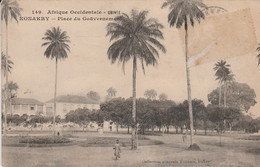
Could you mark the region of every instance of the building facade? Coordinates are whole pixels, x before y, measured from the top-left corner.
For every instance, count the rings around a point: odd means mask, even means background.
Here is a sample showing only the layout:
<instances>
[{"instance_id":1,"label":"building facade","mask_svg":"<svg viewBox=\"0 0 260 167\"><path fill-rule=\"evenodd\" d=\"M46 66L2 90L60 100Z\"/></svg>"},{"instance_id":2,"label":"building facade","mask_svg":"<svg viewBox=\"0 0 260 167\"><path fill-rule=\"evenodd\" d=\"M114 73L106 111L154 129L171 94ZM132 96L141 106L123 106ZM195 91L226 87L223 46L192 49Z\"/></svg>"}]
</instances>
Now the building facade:
<instances>
[{"instance_id":1,"label":"building facade","mask_svg":"<svg viewBox=\"0 0 260 167\"><path fill-rule=\"evenodd\" d=\"M71 111L80 108L86 108L90 110L97 110L101 107L100 106L99 102L91 100L84 96L74 95L61 95L56 98L56 113L57 117L58 115L62 118L65 118L65 115ZM52 99L46 102L46 114L47 116L51 116L53 115L54 107L54 100Z\"/></svg>"},{"instance_id":2,"label":"building facade","mask_svg":"<svg viewBox=\"0 0 260 167\"><path fill-rule=\"evenodd\" d=\"M10 111L12 115L19 114L17 115L21 115L20 116L24 114L31 115L41 114L45 114L44 112L45 108L44 103L39 101L35 99L29 98L14 98L12 99L11 100L11 109Z\"/></svg>"}]
</instances>

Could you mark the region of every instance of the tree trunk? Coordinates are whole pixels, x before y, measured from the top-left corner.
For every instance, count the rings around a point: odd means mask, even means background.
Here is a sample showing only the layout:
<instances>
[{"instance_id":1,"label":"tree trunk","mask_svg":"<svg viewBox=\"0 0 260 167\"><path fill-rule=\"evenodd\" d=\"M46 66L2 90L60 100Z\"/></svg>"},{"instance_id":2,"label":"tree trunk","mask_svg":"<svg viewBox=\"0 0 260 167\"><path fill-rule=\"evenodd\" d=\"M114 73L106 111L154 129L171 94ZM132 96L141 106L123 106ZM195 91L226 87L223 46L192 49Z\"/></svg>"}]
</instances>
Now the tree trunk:
<instances>
[{"instance_id":1,"label":"tree trunk","mask_svg":"<svg viewBox=\"0 0 260 167\"><path fill-rule=\"evenodd\" d=\"M219 90L219 108L221 105L221 98L222 90L221 89L222 85L220 83Z\"/></svg>"},{"instance_id":2,"label":"tree trunk","mask_svg":"<svg viewBox=\"0 0 260 167\"><path fill-rule=\"evenodd\" d=\"M12 111L13 113L12 109L11 98L11 92L9 92L10 94L9 93L10 97L9 101L10 113L10 117L11 115L10 120L10 126L12 126L13 119L13 115Z\"/></svg>"},{"instance_id":3,"label":"tree trunk","mask_svg":"<svg viewBox=\"0 0 260 167\"><path fill-rule=\"evenodd\" d=\"M54 105L53 120L53 131L55 137L56 126L56 122L55 120L56 114L56 101L57 87L57 77L58 63L58 58L56 58L56 62L55 63L56 67L55 76L55 82L54 97Z\"/></svg>"},{"instance_id":4,"label":"tree trunk","mask_svg":"<svg viewBox=\"0 0 260 167\"><path fill-rule=\"evenodd\" d=\"M226 95L227 87L227 83L225 81L224 86L224 107L226 107Z\"/></svg>"},{"instance_id":5,"label":"tree trunk","mask_svg":"<svg viewBox=\"0 0 260 167\"><path fill-rule=\"evenodd\" d=\"M7 130L7 114L9 103L9 98L8 87L9 89L8 82L8 22L6 22L6 58L5 71L6 75L5 73L6 77L5 75L6 79L6 89L5 94L6 92L5 107L5 121L4 132L4 136L6 136Z\"/></svg>"},{"instance_id":6,"label":"tree trunk","mask_svg":"<svg viewBox=\"0 0 260 167\"><path fill-rule=\"evenodd\" d=\"M169 126L167 126L167 133L169 133Z\"/></svg>"},{"instance_id":7,"label":"tree trunk","mask_svg":"<svg viewBox=\"0 0 260 167\"><path fill-rule=\"evenodd\" d=\"M203 120L204 132L205 135L207 135L207 125L206 120Z\"/></svg>"},{"instance_id":8,"label":"tree trunk","mask_svg":"<svg viewBox=\"0 0 260 167\"><path fill-rule=\"evenodd\" d=\"M232 123L230 123L230 133L232 130Z\"/></svg>"},{"instance_id":9,"label":"tree trunk","mask_svg":"<svg viewBox=\"0 0 260 167\"><path fill-rule=\"evenodd\" d=\"M165 126L162 126L162 132L164 136L165 130Z\"/></svg>"},{"instance_id":10,"label":"tree trunk","mask_svg":"<svg viewBox=\"0 0 260 167\"><path fill-rule=\"evenodd\" d=\"M136 133L136 73L137 67L135 66L137 66L136 62L136 58L134 55L133 62L133 93L132 91L133 95L133 101L132 116L133 125L132 126L132 144L131 149L135 150L136 149L137 149Z\"/></svg>"},{"instance_id":11,"label":"tree trunk","mask_svg":"<svg viewBox=\"0 0 260 167\"><path fill-rule=\"evenodd\" d=\"M221 132L219 132L220 141L220 145L222 145L221 138Z\"/></svg>"},{"instance_id":12,"label":"tree trunk","mask_svg":"<svg viewBox=\"0 0 260 167\"><path fill-rule=\"evenodd\" d=\"M129 125L128 128L128 132L127 132L129 135Z\"/></svg>"},{"instance_id":13,"label":"tree trunk","mask_svg":"<svg viewBox=\"0 0 260 167\"><path fill-rule=\"evenodd\" d=\"M188 65L188 32L187 17L185 20L185 49L186 61L186 65L187 81L187 85L188 97L189 109L190 125L190 131L191 129L190 137L191 145L193 144L193 140L192 142L193 136L193 119L192 106L191 93L190 76L190 71Z\"/></svg>"},{"instance_id":14,"label":"tree trunk","mask_svg":"<svg viewBox=\"0 0 260 167\"><path fill-rule=\"evenodd\" d=\"M118 129L119 125L116 125L116 130L118 134Z\"/></svg>"},{"instance_id":15,"label":"tree trunk","mask_svg":"<svg viewBox=\"0 0 260 167\"><path fill-rule=\"evenodd\" d=\"M205 119L203 125L204 123L204 134L207 135L207 127Z\"/></svg>"}]
</instances>

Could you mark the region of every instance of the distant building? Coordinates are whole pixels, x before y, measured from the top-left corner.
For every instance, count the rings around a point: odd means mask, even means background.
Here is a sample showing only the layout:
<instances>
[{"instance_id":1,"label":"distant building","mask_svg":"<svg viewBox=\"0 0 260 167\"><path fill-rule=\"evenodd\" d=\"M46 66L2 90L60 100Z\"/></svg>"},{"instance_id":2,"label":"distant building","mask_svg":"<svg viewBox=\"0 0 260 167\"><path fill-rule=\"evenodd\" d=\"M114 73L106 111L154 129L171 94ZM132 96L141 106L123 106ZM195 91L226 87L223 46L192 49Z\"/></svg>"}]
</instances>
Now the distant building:
<instances>
[{"instance_id":1,"label":"distant building","mask_svg":"<svg viewBox=\"0 0 260 167\"><path fill-rule=\"evenodd\" d=\"M41 113L44 114L44 103L41 102L35 99L29 98L15 98L11 99L11 111L12 115L17 114L21 116L21 115L25 114L29 115L33 115Z\"/></svg>"},{"instance_id":2,"label":"distant building","mask_svg":"<svg viewBox=\"0 0 260 167\"><path fill-rule=\"evenodd\" d=\"M97 101L92 100L84 96L74 95L61 95L56 98L56 113L57 117L59 115L62 117L60 118L65 118L65 115L72 110L74 110L80 108L86 108L90 110L98 110L100 107L100 103ZM54 99L52 99L46 102L46 115L52 116L53 115L54 103Z\"/></svg>"}]
</instances>

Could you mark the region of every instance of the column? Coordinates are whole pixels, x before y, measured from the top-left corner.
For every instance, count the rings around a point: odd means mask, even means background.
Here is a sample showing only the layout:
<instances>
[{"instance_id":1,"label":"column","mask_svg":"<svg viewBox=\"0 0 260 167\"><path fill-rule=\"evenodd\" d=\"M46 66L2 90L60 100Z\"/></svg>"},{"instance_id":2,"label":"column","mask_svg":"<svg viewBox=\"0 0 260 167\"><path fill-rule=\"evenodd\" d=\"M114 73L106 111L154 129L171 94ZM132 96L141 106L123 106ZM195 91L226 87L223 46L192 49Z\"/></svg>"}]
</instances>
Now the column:
<instances>
[{"instance_id":1,"label":"column","mask_svg":"<svg viewBox=\"0 0 260 167\"><path fill-rule=\"evenodd\" d=\"M28 103L27 108L27 114L29 117L29 111L30 107Z\"/></svg>"}]
</instances>

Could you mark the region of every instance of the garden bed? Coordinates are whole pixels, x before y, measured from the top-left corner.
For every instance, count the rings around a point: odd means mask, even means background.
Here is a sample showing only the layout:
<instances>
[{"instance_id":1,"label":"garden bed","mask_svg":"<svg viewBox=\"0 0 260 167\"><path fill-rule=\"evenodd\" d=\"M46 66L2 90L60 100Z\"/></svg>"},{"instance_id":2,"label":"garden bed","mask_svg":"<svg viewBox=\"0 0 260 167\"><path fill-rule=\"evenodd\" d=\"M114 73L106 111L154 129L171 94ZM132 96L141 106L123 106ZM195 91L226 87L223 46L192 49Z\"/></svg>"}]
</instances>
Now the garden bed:
<instances>
[{"instance_id":1,"label":"garden bed","mask_svg":"<svg viewBox=\"0 0 260 167\"><path fill-rule=\"evenodd\" d=\"M131 146L131 138L125 138L107 137L90 137L92 138L87 138L86 141L80 143L80 146L85 147L113 147L115 144L117 139L119 140L119 144L123 147ZM138 143L139 146L150 145L155 145L164 144L163 142L154 140L151 140L145 137L141 137L143 138L139 138Z\"/></svg>"},{"instance_id":2,"label":"garden bed","mask_svg":"<svg viewBox=\"0 0 260 167\"><path fill-rule=\"evenodd\" d=\"M36 136L38 137L32 136L28 136L30 137L4 137L2 142L2 146L25 147L44 147L63 146L67 146L75 144L70 140L68 138L62 137L44 136Z\"/></svg>"}]
</instances>

